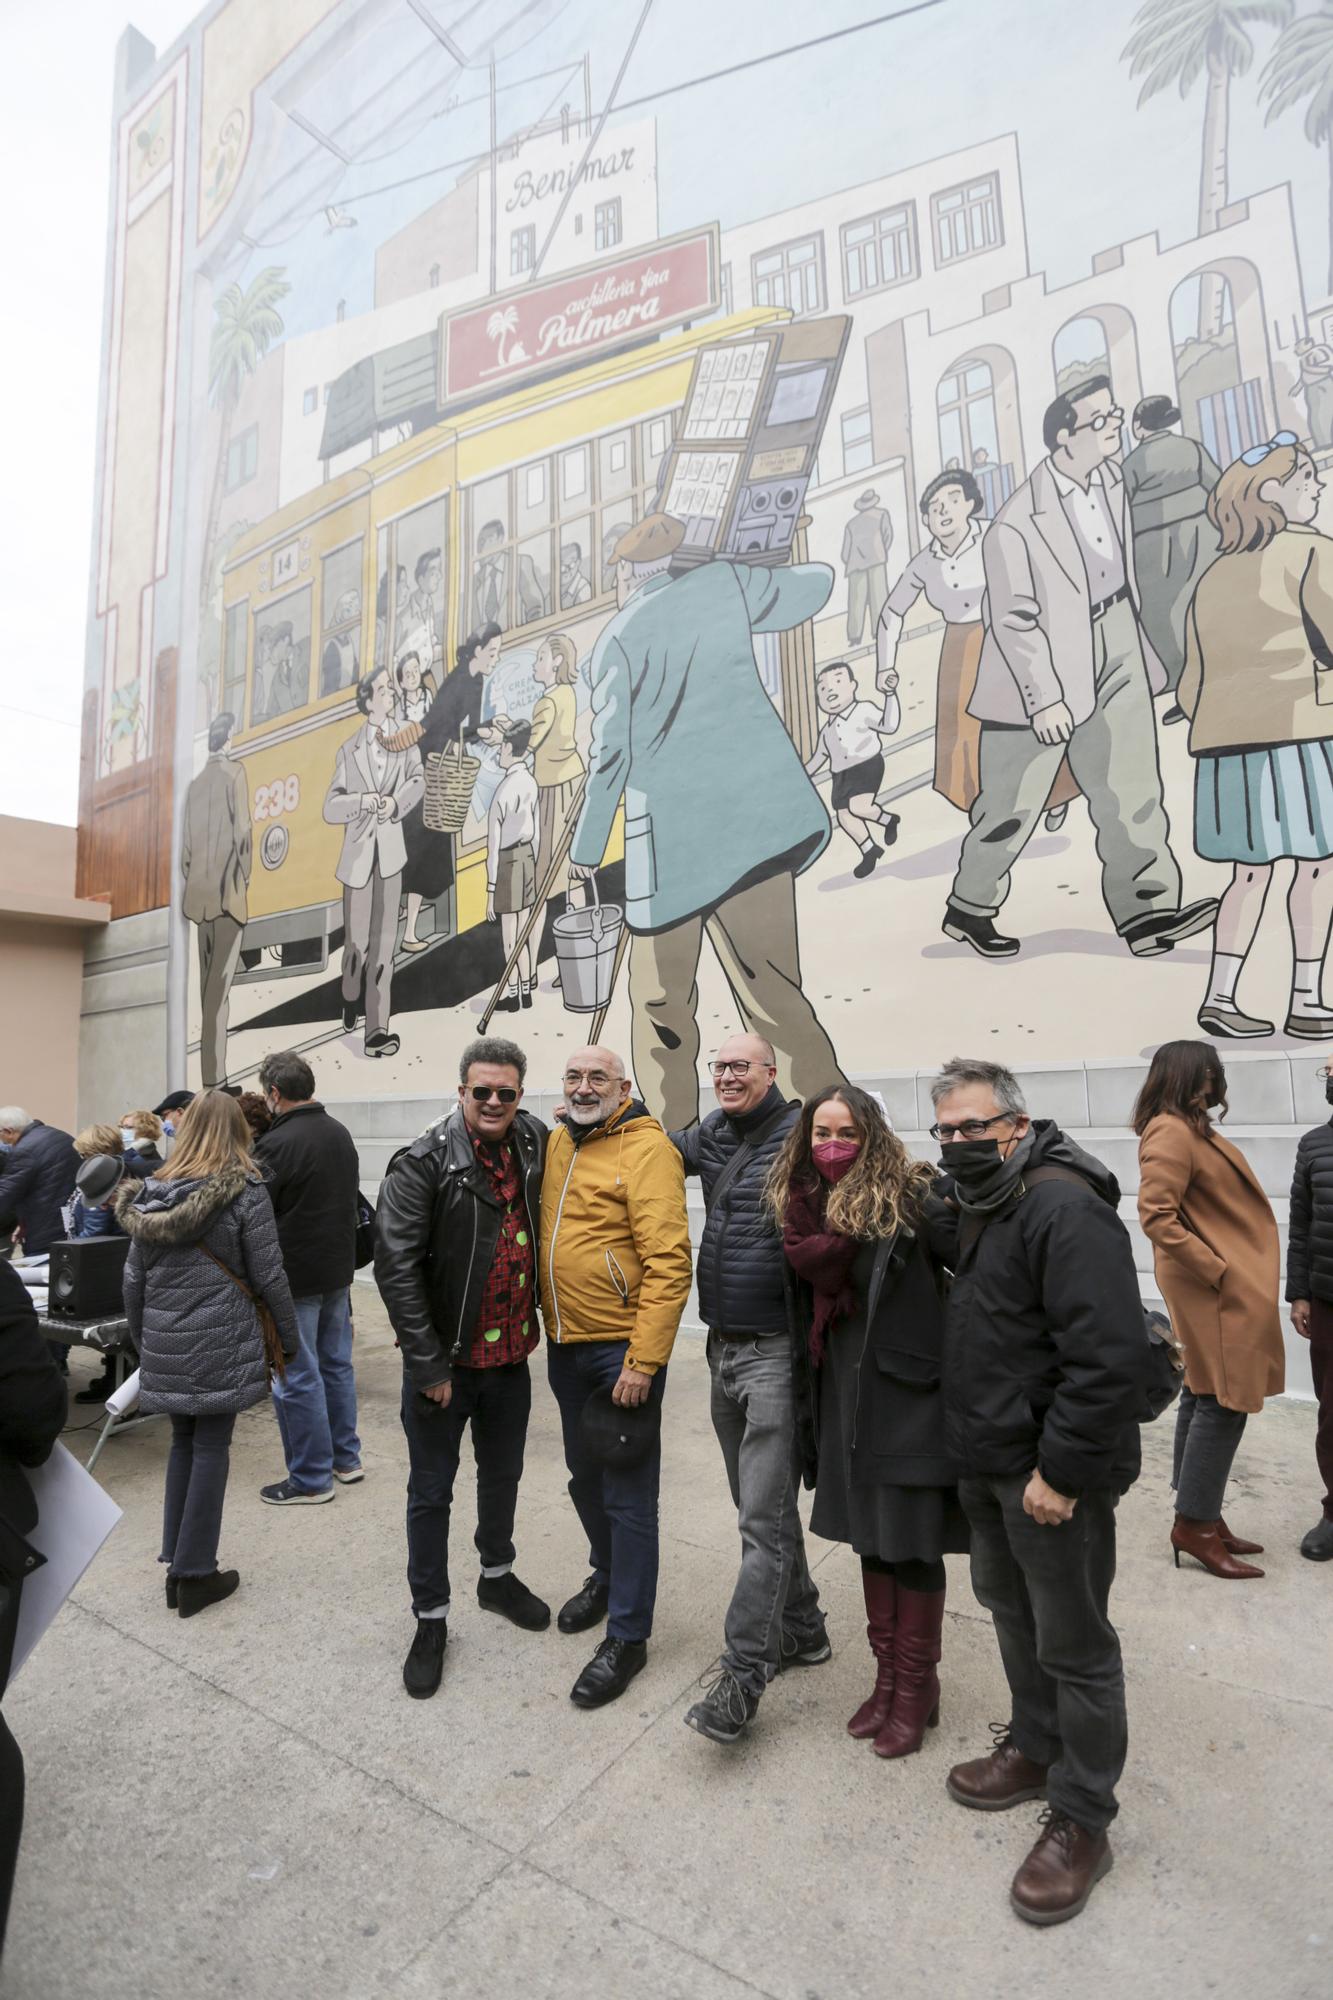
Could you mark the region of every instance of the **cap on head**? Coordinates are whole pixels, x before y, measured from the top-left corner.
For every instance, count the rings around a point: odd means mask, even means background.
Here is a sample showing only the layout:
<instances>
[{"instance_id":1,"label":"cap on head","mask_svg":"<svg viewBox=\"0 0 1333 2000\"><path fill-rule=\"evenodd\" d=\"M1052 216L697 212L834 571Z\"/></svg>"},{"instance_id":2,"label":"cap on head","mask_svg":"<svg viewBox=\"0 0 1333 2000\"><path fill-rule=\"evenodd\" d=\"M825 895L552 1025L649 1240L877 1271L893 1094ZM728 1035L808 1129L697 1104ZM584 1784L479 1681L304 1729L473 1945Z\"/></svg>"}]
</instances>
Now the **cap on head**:
<instances>
[{"instance_id":1,"label":"cap on head","mask_svg":"<svg viewBox=\"0 0 1333 2000\"><path fill-rule=\"evenodd\" d=\"M685 538L685 527L679 520L663 512L653 512L627 528L615 545L612 556L615 562L628 561L639 566L665 562L677 551Z\"/></svg>"}]
</instances>

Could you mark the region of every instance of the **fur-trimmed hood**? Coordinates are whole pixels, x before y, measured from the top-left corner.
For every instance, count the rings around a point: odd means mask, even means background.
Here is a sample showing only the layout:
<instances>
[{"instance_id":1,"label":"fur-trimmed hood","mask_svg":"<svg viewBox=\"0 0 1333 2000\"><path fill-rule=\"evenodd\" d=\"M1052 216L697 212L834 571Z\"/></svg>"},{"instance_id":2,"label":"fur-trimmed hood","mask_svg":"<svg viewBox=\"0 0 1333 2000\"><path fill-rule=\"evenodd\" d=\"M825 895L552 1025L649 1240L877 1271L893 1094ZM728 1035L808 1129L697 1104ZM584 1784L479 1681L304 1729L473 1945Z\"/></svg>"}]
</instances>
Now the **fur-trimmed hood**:
<instances>
[{"instance_id":1,"label":"fur-trimmed hood","mask_svg":"<svg viewBox=\"0 0 1333 2000\"><path fill-rule=\"evenodd\" d=\"M126 1181L117 1192L112 1203L120 1225L133 1240L145 1246L168 1247L196 1242L204 1235L218 1213L234 1202L254 1179L239 1163L200 1180L164 1181Z\"/></svg>"}]
</instances>

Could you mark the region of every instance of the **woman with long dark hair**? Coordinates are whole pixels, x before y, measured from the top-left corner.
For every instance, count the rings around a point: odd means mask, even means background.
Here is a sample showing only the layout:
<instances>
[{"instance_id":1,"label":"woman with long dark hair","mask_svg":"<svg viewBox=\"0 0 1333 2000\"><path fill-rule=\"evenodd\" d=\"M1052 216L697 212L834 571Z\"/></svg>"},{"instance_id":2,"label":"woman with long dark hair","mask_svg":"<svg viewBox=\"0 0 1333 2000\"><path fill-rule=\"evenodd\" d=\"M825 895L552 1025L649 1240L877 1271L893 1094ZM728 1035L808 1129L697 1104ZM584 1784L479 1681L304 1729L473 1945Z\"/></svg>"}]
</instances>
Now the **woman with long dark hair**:
<instances>
[{"instance_id":1,"label":"woman with long dark hair","mask_svg":"<svg viewBox=\"0 0 1333 2000\"><path fill-rule=\"evenodd\" d=\"M167 1469L161 1561L167 1565L166 1603L186 1618L232 1594L240 1580L236 1570L219 1571L217 1555L235 1416L268 1394L268 1359L260 1306L271 1312L286 1357L298 1352L298 1331L270 1199L250 1152L250 1130L238 1101L223 1091L207 1090L194 1097L180 1121L170 1159L145 1181L125 1181L115 1199L117 1218L131 1239L124 1275L124 1309L140 1360L140 1408L145 1414L164 1413L171 1417L172 1441Z\"/></svg>"},{"instance_id":2,"label":"woman with long dark hair","mask_svg":"<svg viewBox=\"0 0 1333 2000\"><path fill-rule=\"evenodd\" d=\"M851 1545L861 1559L868 1637L876 1662L875 1688L846 1725L853 1736L872 1739L877 1755L894 1758L920 1749L926 1727L938 1722L941 1639L946 1582L944 1554L966 1552L969 1540L944 1442L941 1386L942 1270L930 1235L942 1250L953 1234L947 1213L930 1193L936 1170L910 1157L873 1098L851 1085L838 1085L809 1098L770 1174L766 1191L794 1277L798 1428L806 1479L814 1488L812 1532Z\"/></svg>"},{"instance_id":3,"label":"woman with long dark hair","mask_svg":"<svg viewBox=\"0 0 1333 2000\"><path fill-rule=\"evenodd\" d=\"M1182 1039L1159 1047L1134 1107L1131 1124L1139 1139L1139 1217L1153 1248L1156 1278L1187 1360L1178 1410L1173 1473L1177 1510L1171 1536L1177 1568L1181 1552L1194 1556L1212 1575L1231 1579L1260 1578L1264 1571L1237 1558L1263 1552L1260 1545L1232 1534L1223 1517L1225 1487L1247 1416L1284 1387L1284 1349L1279 1316L1279 1240L1272 1208L1244 1154L1221 1135L1209 1114L1226 1115L1226 1073L1212 1043Z\"/></svg>"}]
</instances>

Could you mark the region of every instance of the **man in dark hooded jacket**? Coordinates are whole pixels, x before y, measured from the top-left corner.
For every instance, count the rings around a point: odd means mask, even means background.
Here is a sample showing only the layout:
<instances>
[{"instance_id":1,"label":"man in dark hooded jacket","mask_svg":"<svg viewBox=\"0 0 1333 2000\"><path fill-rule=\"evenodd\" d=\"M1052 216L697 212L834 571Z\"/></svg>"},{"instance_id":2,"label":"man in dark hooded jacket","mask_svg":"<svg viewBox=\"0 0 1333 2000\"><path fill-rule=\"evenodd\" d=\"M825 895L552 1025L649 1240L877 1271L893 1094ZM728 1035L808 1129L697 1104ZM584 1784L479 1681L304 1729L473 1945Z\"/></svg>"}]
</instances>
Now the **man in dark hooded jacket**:
<instances>
[{"instance_id":1,"label":"man in dark hooded jacket","mask_svg":"<svg viewBox=\"0 0 1333 2000\"><path fill-rule=\"evenodd\" d=\"M1009 1729L991 1755L954 1767L947 1788L959 1804L996 1811L1039 1797L1050 1801L1040 1836L1013 1880L1010 1903L1029 1922L1049 1925L1077 1915L1112 1862L1106 1829L1118 1810L1114 1791L1128 1748L1120 1644L1107 1612L1115 1561L1115 1506L1139 1472L1138 1414L1144 1390L1148 1345L1130 1239L1116 1212L1120 1191L1113 1176L1048 1121L1031 1122L1014 1075L994 1063L953 1059L931 1085L947 1193L959 1212L958 1247L946 1321L944 1388L947 1440L961 1476L958 1493L970 1521L972 1587L992 1616L1013 1704Z\"/></svg>"}]
</instances>

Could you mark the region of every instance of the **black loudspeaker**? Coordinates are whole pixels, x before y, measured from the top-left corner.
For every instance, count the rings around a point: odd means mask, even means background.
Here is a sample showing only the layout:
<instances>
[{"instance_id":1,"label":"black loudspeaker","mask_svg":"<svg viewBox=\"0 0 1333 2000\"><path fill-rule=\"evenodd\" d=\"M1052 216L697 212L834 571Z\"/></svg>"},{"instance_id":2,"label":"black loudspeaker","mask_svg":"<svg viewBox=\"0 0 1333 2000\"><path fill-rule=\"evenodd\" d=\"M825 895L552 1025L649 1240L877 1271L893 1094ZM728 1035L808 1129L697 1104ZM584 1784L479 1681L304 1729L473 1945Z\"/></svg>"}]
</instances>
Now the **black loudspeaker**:
<instances>
[{"instance_id":1,"label":"black loudspeaker","mask_svg":"<svg viewBox=\"0 0 1333 2000\"><path fill-rule=\"evenodd\" d=\"M53 1315L85 1320L119 1317L123 1314L123 1273L129 1246L128 1236L117 1235L53 1242L49 1251L49 1275L48 1312Z\"/></svg>"}]
</instances>

